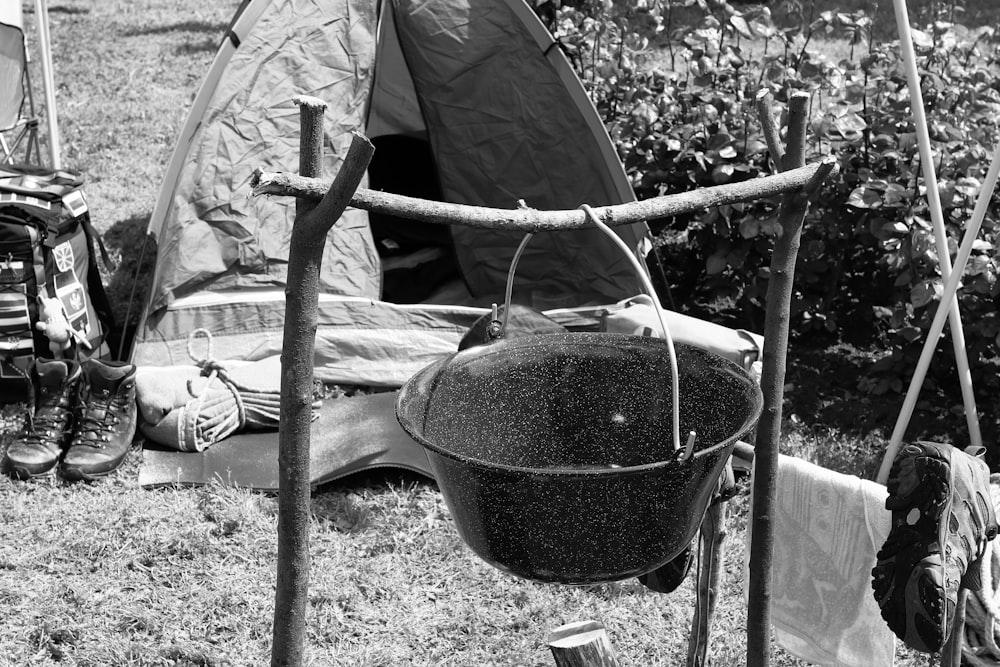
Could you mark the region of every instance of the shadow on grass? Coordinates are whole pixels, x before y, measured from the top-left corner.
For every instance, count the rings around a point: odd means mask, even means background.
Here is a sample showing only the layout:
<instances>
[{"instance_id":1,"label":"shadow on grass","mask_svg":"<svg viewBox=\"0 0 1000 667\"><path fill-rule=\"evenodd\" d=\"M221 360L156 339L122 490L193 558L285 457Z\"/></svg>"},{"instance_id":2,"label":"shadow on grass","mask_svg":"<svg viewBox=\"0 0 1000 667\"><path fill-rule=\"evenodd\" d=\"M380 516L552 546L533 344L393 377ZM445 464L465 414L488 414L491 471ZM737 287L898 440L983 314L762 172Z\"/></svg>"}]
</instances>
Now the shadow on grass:
<instances>
[{"instance_id":1,"label":"shadow on grass","mask_svg":"<svg viewBox=\"0 0 1000 667\"><path fill-rule=\"evenodd\" d=\"M209 38L196 42L188 42L181 45L174 49L175 54L180 55L196 54L202 52L214 52L218 50L221 38L217 39Z\"/></svg>"},{"instance_id":2,"label":"shadow on grass","mask_svg":"<svg viewBox=\"0 0 1000 667\"><path fill-rule=\"evenodd\" d=\"M62 5L56 5L48 8L48 14L55 14L78 15L89 14L91 10L89 8L73 7ZM25 13L34 13L33 7Z\"/></svg>"},{"instance_id":3,"label":"shadow on grass","mask_svg":"<svg viewBox=\"0 0 1000 667\"><path fill-rule=\"evenodd\" d=\"M393 467L380 467L354 473L321 485L314 489L314 494L320 495L330 491L346 492L377 488L411 489L424 486L436 487L436 482L424 475L406 469Z\"/></svg>"},{"instance_id":4,"label":"shadow on grass","mask_svg":"<svg viewBox=\"0 0 1000 667\"><path fill-rule=\"evenodd\" d=\"M209 33L220 36L225 32L227 25L222 23L204 21L188 20L168 25L159 25L151 26L124 31L122 34L126 37L159 35L183 32L198 33Z\"/></svg>"},{"instance_id":5,"label":"shadow on grass","mask_svg":"<svg viewBox=\"0 0 1000 667\"><path fill-rule=\"evenodd\" d=\"M174 53L178 55L194 54L204 52L214 52L219 48L219 44L226 32L226 24L204 21L194 21L190 20L168 25L152 26L130 30L123 33L126 37L165 35L171 35L177 33L207 34L213 36L198 40L185 40L174 47Z\"/></svg>"}]
</instances>

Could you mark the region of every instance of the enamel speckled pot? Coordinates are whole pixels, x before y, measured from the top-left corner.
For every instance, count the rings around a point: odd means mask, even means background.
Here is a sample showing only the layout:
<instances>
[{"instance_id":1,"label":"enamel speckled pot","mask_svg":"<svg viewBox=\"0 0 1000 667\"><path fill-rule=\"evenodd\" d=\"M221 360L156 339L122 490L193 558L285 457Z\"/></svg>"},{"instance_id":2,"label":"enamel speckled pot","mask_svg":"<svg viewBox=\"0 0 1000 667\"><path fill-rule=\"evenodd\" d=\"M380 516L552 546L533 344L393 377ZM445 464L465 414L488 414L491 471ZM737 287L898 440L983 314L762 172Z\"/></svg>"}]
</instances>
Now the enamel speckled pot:
<instances>
[{"instance_id":1,"label":"enamel speckled pot","mask_svg":"<svg viewBox=\"0 0 1000 667\"><path fill-rule=\"evenodd\" d=\"M693 540L735 441L753 428L763 407L760 388L742 367L690 346L677 345L681 433L697 432L692 457L673 450L670 363L664 339L597 333L571 333L511 338L459 352L418 372L400 391L396 416L407 433L423 446L462 539L484 560L505 571L532 580L577 584L621 580L649 572L671 559Z\"/></svg>"}]
</instances>

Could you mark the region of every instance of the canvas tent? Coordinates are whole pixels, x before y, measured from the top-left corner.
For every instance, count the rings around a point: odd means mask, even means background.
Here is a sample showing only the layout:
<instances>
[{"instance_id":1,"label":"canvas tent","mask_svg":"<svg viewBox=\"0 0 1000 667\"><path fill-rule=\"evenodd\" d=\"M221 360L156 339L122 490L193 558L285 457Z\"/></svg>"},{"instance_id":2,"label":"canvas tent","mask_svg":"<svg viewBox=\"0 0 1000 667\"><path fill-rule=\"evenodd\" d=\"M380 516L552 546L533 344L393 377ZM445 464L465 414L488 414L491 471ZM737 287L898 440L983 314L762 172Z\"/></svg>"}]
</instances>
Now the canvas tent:
<instances>
[{"instance_id":1,"label":"canvas tent","mask_svg":"<svg viewBox=\"0 0 1000 667\"><path fill-rule=\"evenodd\" d=\"M334 176L356 130L369 136L377 148L368 176L372 188L456 203L514 209L520 200L539 210L629 202L635 197L599 116L559 48L524 0L248 0L240 6L182 129L149 224L158 249L148 300L130 356L140 366L190 365L188 338L199 328L210 332L215 358L272 362L282 349L285 280L294 202L286 198L249 198L253 170L295 171L298 164L299 111L292 98L306 94L326 101L324 175ZM456 350L463 335L495 303L502 303L509 266L523 234L412 223L349 208L325 243L315 358L315 378L331 383L395 388L427 365ZM608 306L642 292L628 259L597 229L535 235L519 262L512 301L540 310L570 329L596 329ZM395 424L392 391L325 402L311 441L313 482L321 483L364 468L391 465L429 474L423 451ZM197 455L146 449L140 479L143 484L206 483L217 478L255 488L273 488L278 483L274 434L237 434ZM737 351L759 350L759 339L670 312L675 339ZM614 230L641 256L650 247L646 224L635 224Z\"/></svg>"},{"instance_id":2,"label":"canvas tent","mask_svg":"<svg viewBox=\"0 0 1000 667\"><path fill-rule=\"evenodd\" d=\"M596 111L554 41L523 0L326 0L256 0L244 3L218 53L181 134L150 223L159 247L146 313L137 332L132 356L134 363L154 365L188 364L187 337L195 328L206 328L230 358L257 359L280 353L287 251L294 206L291 200L248 198L254 168L293 172L298 166L298 110L291 99L305 93L327 101L325 175L334 176L356 129L372 138L377 148L371 174L391 172L383 187L402 193L432 172L441 200L513 209L520 199L539 210L627 202L634 195ZM365 211L350 209L329 235L324 260L315 370L317 378L336 383L394 386L456 346L467 327L502 295L508 267L522 234L463 229L432 229L383 220L382 236ZM554 314L555 319L578 320L573 308L612 303L641 291L627 260L598 230L537 235L520 261L514 300ZM427 272L439 279L428 293L397 298L385 291L390 265L403 268L395 284L414 285ZM647 240L645 224L616 229L630 246L639 249ZM451 257L455 272L428 270L422 255ZM414 229L436 240L424 247L410 247ZM424 146L427 150L392 150L399 146Z\"/></svg>"}]
</instances>

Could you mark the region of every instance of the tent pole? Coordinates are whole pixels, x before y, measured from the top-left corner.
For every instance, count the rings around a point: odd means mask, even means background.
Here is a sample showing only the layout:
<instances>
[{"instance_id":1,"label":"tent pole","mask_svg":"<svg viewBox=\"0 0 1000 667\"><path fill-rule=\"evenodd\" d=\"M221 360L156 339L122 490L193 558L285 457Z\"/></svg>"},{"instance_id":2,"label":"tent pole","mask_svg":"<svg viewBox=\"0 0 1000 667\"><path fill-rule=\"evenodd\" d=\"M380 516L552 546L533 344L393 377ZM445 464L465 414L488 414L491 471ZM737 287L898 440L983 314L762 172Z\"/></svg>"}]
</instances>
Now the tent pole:
<instances>
[{"instance_id":1,"label":"tent pole","mask_svg":"<svg viewBox=\"0 0 1000 667\"><path fill-rule=\"evenodd\" d=\"M58 128L53 67L51 56L51 43L49 29L47 0L35 0L35 9L40 53L43 75L43 84L46 106L46 117L49 134L49 144L51 164L53 169L61 169L61 148Z\"/></svg>"},{"instance_id":2,"label":"tent pole","mask_svg":"<svg viewBox=\"0 0 1000 667\"><path fill-rule=\"evenodd\" d=\"M320 274L327 233L340 218L365 173L374 151L367 139L355 134L347 155L326 196L319 203L297 199L295 220L291 234L285 295L286 305L281 358L280 411L278 442L278 468L279 480L277 544L277 573L271 667L300 667L303 663L308 600L309 558L309 526L311 514L310 433L313 411L313 370L318 313ZM311 97L298 97L293 100L300 106L300 172L307 176L318 176L322 163L324 101Z\"/></svg>"},{"instance_id":3,"label":"tent pole","mask_svg":"<svg viewBox=\"0 0 1000 667\"><path fill-rule=\"evenodd\" d=\"M950 252L935 172L932 149L911 32L905 0L893 0L901 53L905 68L920 157L937 250L939 268L942 281L947 282L952 271ZM939 307L948 307L950 329L971 445L982 446L982 438L967 354L965 338L957 297L953 296L950 300L940 302ZM903 435L894 433L888 449L897 450ZM964 272L964 266L959 268L959 273Z\"/></svg>"},{"instance_id":4,"label":"tent pole","mask_svg":"<svg viewBox=\"0 0 1000 667\"><path fill-rule=\"evenodd\" d=\"M940 339L946 319L951 311L940 307L936 311L923 346L914 374L909 385L902 409L899 415L875 481L881 484L886 484L894 461L902 442L903 436L913 414L919 394L932 358ZM954 302L964 269L971 255L972 249L981 229L1000 175L1000 145L999 143L981 189L971 219L967 225L959 251L955 259L955 269L947 279L941 298L941 304Z\"/></svg>"}]
</instances>

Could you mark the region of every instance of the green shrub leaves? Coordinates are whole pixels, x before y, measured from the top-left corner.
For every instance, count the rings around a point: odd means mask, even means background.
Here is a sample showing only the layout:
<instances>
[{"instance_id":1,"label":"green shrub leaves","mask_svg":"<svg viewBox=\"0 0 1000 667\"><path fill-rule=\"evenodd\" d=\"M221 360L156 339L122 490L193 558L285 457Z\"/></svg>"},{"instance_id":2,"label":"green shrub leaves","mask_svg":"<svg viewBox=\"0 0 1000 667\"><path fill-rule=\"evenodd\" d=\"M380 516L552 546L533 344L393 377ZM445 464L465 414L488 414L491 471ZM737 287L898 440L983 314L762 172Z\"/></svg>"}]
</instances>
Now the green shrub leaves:
<instances>
[{"instance_id":1,"label":"green shrub leaves","mask_svg":"<svg viewBox=\"0 0 1000 667\"><path fill-rule=\"evenodd\" d=\"M675 2L664 0L540 0L537 5L575 64L604 120L638 196L643 198L753 178L773 172L754 105L754 94L769 87L780 109L791 92L805 90L812 95L807 161L834 154L841 172L817 194L807 218L798 265L791 326L798 336L818 334L864 346L882 346L887 356L858 386L874 393L901 390L911 374L942 292L942 282L904 70L899 58L899 42L872 42L872 20L863 13L825 11L790 25L777 25L767 7L740 9L723 0ZM954 7L943 7L949 13L913 32L950 252L955 254L1000 134L1000 37L992 26L971 28L944 20L954 15ZM776 233L775 202L764 200L651 223L678 303L727 298L751 322L760 320L767 280L767 259ZM1000 194L995 194L959 293L974 379L981 392L996 390L998 382L994 361L1000 357L1000 333L997 229L1000 219ZM938 375L956 374L942 357ZM778 5L774 15L795 16L793 11ZM847 56L830 54L831 38Z\"/></svg>"}]
</instances>

